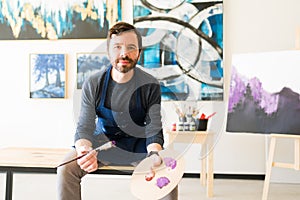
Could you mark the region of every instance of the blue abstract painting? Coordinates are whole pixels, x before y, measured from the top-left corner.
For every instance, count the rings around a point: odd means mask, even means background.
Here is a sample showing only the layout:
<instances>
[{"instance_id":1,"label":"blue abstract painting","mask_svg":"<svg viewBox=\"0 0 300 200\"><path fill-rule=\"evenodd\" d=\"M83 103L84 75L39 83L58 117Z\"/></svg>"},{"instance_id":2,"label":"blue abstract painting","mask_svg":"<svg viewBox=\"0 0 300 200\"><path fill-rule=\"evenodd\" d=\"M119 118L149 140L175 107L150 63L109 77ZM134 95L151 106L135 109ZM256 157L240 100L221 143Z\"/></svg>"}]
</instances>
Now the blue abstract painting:
<instances>
[{"instance_id":1,"label":"blue abstract painting","mask_svg":"<svg viewBox=\"0 0 300 200\"><path fill-rule=\"evenodd\" d=\"M179 0L168 0L164 1L150 0L134 0L133 18L135 26L138 27L143 36L143 51L138 64L146 71L155 76L160 82L162 93L162 100L223 100L223 1Z\"/></svg>"},{"instance_id":2,"label":"blue abstract painting","mask_svg":"<svg viewBox=\"0 0 300 200\"><path fill-rule=\"evenodd\" d=\"M30 54L30 98L66 98L66 54Z\"/></svg>"},{"instance_id":3,"label":"blue abstract painting","mask_svg":"<svg viewBox=\"0 0 300 200\"><path fill-rule=\"evenodd\" d=\"M82 85L85 80L91 75L101 70L102 69L107 68L110 64L109 58L108 57L106 53L99 53L96 52L92 53L78 53L77 56L77 89L82 89Z\"/></svg>"},{"instance_id":4,"label":"blue abstract painting","mask_svg":"<svg viewBox=\"0 0 300 200\"><path fill-rule=\"evenodd\" d=\"M106 38L107 32L110 26L116 22L121 20L121 0L112 0L108 1L104 0L99 0L95 1L91 0L61 0L57 1L49 0L2 0L0 3L0 40L10 40L53 39L77 39L100 38Z\"/></svg>"},{"instance_id":5,"label":"blue abstract painting","mask_svg":"<svg viewBox=\"0 0 300 200\"><path fill-rule=\"evenodd\" d=\"M277 52L271 52L233 55L232 63L230 89L228 105L228 109L227 126L226 131L231 132L260 133L265 134L272 133L295 134L300 134L300 83L298 69L300 65L300 51L281 51Z\"/></svg>"}]
</instances>

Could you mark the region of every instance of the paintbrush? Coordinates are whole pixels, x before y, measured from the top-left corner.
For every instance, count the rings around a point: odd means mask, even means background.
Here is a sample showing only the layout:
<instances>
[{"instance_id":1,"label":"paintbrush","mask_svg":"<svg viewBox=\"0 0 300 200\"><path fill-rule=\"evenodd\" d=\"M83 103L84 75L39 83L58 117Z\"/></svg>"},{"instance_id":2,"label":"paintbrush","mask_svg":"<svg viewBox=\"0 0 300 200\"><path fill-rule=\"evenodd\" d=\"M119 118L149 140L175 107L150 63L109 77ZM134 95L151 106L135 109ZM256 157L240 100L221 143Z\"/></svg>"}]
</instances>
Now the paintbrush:
<instances>
[{"instance_id":1,"label":"paintbrush","mask_svg":"<svg viewBox=\"0 0 300 200\"><path fill-rule=\"evenodd\" d=\"M212 117L217 113L215 112L212 113L212 114L206 117L206 119L208 119Z\"/></svg>"},{"instance_id":2,"label":"paintbrush","mask_svg":"<svg viewBox=\"0 0 300 200\"><path fill-rule=\"evenodd\" d=\"M91 150L87 153L79 156L75 158L60 164L61 165L56 166L59 167L69 163L79 159L83 157L89 153L93 151L96 151L97 152L109 149L113 147L115 147L116 142L114 141L110 141L96 148Z\"/></svg>"}]
</instances>

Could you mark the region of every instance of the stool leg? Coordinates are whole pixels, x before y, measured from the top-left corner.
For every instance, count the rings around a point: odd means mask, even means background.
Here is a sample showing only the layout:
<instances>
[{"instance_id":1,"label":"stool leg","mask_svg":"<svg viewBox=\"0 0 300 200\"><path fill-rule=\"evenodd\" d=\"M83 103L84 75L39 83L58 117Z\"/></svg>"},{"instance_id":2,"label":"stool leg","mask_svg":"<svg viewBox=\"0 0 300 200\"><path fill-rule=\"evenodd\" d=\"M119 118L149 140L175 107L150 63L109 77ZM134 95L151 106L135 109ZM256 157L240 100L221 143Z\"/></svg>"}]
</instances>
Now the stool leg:
<instances>
[{"instance_id":1,"label":"stool leg","mask_svg":"<svg viewBox=\"0 0 300 200\"><path fill-rule=\"evenodd\" d=\"M271 137L270 147L269 152L269 157L268 157L266 173L265 178L263 191L262 200L267 200L268 196L269 187L271 174L272 169L273 165L273 161L274 157L276 142L276 137Z\"/></svg>"}]
</instances>

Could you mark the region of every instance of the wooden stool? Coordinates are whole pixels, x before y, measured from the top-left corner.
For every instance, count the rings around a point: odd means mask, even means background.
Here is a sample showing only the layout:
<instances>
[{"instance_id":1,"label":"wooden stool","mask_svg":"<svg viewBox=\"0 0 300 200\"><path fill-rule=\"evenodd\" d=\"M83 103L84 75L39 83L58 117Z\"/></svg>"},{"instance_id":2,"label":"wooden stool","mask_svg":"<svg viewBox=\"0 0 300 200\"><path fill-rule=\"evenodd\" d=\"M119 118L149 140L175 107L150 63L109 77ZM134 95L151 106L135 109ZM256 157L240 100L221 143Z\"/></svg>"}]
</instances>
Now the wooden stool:
<instances>
[{"instance_id":1,"label":"wooden stool","mask_svg":"<svg viewBox=\"0 0 300 200\"><path fill-rule=\"evenodd\" d=\"M263 191L262 200L267 200L268 196L269 187L272 168L273 167L287 168L291 169L300 170L300 135L282 134L270 134L271 138L270 144L269 153L267 164L266 174L264 183L264 187ZM281 138L294 139L294 163L290 163L274 162L274 153L275 155L276 142L277 138Z\"/></svg>"}]
</instances>

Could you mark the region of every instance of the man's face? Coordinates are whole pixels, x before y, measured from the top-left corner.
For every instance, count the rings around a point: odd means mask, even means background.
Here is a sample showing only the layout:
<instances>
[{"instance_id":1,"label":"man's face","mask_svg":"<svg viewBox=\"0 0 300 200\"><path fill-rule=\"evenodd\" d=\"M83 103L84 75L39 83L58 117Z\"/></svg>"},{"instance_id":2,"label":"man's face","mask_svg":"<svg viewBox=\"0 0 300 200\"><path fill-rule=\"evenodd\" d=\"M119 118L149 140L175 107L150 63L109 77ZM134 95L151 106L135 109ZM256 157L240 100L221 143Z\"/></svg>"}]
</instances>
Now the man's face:
<instances>
[{"instance_id":1,"label":"man's face","mask_svg":"<svg viewBox=\"0 0 300 200\"><path fill-rule=\"evenodd\" d=\"M109 46L109 55L110 61L113 67L118 71L122 73L126 73L135 67L136 64L139 58L140 53L139 52L138 42L136 34L134 32L128 31L130 32L124 32L118 35L112 35Z\"/></svg>"}]
</instances>

